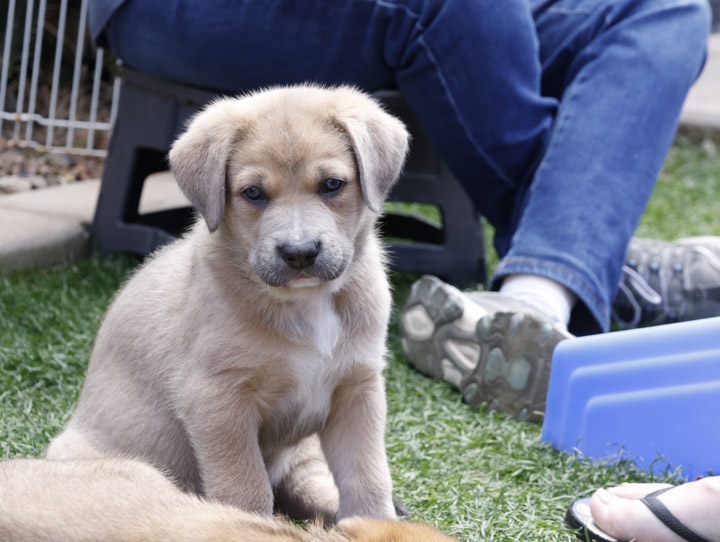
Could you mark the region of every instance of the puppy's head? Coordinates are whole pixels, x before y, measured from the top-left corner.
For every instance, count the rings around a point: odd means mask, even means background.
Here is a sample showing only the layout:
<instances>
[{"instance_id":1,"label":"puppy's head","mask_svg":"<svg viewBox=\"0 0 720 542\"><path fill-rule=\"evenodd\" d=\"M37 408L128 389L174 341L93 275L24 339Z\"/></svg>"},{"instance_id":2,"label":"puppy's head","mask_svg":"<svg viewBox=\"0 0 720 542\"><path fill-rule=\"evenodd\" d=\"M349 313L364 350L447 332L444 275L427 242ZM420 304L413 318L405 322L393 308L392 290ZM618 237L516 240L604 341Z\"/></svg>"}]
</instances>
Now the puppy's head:
<instances>
[{"instance_id":1,"label":"puppy's head","mask_svg":"<svg viewBox=\"0 0 720 542\"><path fill-rule=\"evenodd\" d=\"M369 96L348 87L329 89L311 86L298 86L271 89L237 99L222 99L213 103L193 119L187 130L175 143L170 153L171 167L182 190L204 219L208 227L261 280L270 286L291 288L323 284L340 277L372 231L373 224L390 189L399 176L408 147L408 134L401 122L388 114Z\"/></svg>"}]
</instances>

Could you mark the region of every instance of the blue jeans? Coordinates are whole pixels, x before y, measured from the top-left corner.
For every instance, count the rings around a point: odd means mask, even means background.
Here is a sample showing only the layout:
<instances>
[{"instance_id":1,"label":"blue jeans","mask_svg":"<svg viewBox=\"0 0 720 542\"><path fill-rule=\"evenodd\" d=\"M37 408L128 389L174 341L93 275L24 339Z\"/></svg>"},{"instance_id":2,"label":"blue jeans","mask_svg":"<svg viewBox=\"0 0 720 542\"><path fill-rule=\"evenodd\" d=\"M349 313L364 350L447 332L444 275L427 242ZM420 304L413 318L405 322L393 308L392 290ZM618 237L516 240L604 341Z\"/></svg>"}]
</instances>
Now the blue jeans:
<instances>
[{"instance_id":1,"label":"blue jeans","mask_svg":"<svg viewBox=\"0 0 720 542\"><path fill-rule=\"evenodd\" d=\"M305 0L294 2L289 0L126 0L114 13L106 29L111 47L126 63L140 71L194 85L232 92L275 84L314 81L330 84L351 83L369 91L396 86L402 91L426 131L478 208L496 229L495 246L501 258L491 281L495 288L507 274L528 273L546 276L570 288L580 299L571 317L570 330L578 335L606 330L627 246L646 205L676 129L681 106L704 61L711 14L707 0ZM94 0L95 20L103 3L119 0Z\"/></svg>"}]
</instances>

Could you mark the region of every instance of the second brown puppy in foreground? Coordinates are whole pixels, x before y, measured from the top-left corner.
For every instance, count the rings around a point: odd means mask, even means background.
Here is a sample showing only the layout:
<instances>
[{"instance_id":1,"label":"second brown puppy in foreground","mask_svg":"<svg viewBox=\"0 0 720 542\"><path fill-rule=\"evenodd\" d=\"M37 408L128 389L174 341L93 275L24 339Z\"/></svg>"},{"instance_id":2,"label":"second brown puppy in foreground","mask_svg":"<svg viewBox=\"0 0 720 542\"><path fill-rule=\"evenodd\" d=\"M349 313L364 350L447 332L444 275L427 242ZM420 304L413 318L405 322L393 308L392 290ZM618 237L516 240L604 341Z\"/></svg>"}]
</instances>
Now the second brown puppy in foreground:
<instances>
[{"instance_id":1,"label":"second brown puppy in foreground","mask_svg":"<svg viewBox=\"0 0 720 542\"><path fill-rule=\"evenodd\" d=\"M51 460L119 456L142 458L169 474L182 488L261 514L271 515L274 503L295 516L395 518L384 441L386 408L382 375L391 298L375 224L385 197L401 171L409 139L402 122L384 112L372 98L353 89L302 86L267 90L238 99L220 99L198 115L171 149L170 164L180 186L203 218L185 237L159 252L131 278L113 302L100 329L77 408L64 432L53 441L47 455Z\"/></svg>"},{"instance_id":2,"label":"second brown puppy in foreground","mask_svg":"<svg viewBox=\"0 0 720 542\"><path fill-rule=\"evenodd\" d=\"M0 539L4 542L312 542L450 542L454 540L429 527L405 522L359 518L346 519L329 531L314 525L302 530L286 521L263 517L184 493L159 472L146 464L132 460L107 458L98 460L52 461L36 459L19 459L0 462Z\"/></svg>"}]
</instances>

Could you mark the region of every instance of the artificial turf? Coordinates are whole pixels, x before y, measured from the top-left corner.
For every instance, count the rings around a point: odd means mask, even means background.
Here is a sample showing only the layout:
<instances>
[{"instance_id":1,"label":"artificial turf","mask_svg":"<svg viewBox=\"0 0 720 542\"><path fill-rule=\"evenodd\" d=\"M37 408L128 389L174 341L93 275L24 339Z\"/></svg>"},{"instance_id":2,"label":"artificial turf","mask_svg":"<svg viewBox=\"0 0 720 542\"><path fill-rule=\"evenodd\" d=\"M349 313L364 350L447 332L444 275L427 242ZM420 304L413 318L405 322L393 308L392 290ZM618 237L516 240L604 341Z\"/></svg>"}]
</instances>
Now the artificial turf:
<instances>
[{"instance_id":1,"label":"artificial turf","mask_svg":"<svg viewBox=\"0 0 720 542\"><path fill-rule=\"evenodd\" d=\"M540 426L470 409L447 384L427 379L406 366L399 343L397 314L413 276L393 275L396 305L389 337L391 355L386 369L388 408L387 447L397 495L407 504L415 519L429 522L466 541L574 541L574 535L564 528L562 518L571 498L589 494L595 488L626 480L647 480L653 477L625 463L607 465L583 461L558 452L540 441ZM0 274L0 455L4 457L41 455L48 442L61 428L70 413L80 387L94 337L103 314L114 293L140 260L135 257L117 256L106 258L92 257L59 269ZM677 138L638 232L642 236L670 239L693 235L720 235L720 214L714 211L720 203L720 146L717 138ZM662 461L658 461L656 478L668 478Z\"/></svg>"}]
</instances>

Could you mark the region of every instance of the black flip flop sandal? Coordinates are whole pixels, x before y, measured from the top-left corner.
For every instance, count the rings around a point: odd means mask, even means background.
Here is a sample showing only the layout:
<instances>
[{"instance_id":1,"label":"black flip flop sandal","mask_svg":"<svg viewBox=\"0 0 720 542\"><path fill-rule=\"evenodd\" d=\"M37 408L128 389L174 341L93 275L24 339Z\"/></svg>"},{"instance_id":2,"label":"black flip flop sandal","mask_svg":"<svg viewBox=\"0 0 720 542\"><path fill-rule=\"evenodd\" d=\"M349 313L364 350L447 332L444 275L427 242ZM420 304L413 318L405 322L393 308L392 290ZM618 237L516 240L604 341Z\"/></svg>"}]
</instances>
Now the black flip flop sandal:
<instances>
[{"instance_id":1,"label":"black flip flop sandal","mask_svg":"<svg viewBox=\"0 0 720 542\"><path fill-rule=\"evenodd\" d=\"M565 521L568 526L575 530L579 539L588 542L623 542L611 536L598 527L593 521L590 509L590 498L584 498L574 501L570 506L566 514ZM651 493L640 499L661 522L672 531L688 542L713 542L698 534L681 522L657 497L676 486L671 486Z\"/></svg>"},{"instance_id":2,"label":"black flip flop sandal","mask_svg":"<svg viewBox=\"0 0 720 542\"><path fill-rule=\"evenodd\" d=\"M674 488L674 486L661 489L650 494L640 499L662 523L679 536L689 542L713 542L695 532L683 523L673 514L669 510L657 497L663 493Z\"/></svg>"}]
</instances>

